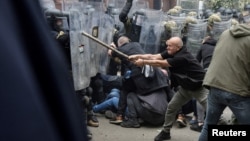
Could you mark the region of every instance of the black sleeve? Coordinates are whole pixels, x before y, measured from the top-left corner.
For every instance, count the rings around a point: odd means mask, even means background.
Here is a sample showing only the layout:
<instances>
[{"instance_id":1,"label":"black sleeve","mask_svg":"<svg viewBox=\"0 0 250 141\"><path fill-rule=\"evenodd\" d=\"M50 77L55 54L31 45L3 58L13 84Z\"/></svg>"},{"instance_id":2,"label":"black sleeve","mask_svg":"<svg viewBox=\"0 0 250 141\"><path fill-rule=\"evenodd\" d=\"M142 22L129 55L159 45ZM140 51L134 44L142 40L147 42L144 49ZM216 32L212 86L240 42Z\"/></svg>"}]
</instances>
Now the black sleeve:
<instances>
[{"instance_id":1,"label":"black sleeve","mask_svg":"<svg viewBox=\"0 0 250 141\"><path fill-rule=\"evenodd\" d=\"M200 63L202 59L202 46L197 53L196 58Z\"/></svg>"},{"instance_id":2,"label":"black sleeve","mask_svg":"<svg viewBox=\"0 0 250 141\"><path fill-rule=\"evenodd\" d=\"M128 1L127 1L121 12L119 16L119 18L121 22L126 23L126 22L128 18L128 14L132 6L132 2Z\"/></svg>"},{"instance_id":3,"label":"black sleeve","mask_svg":"<svg viewBox=\"0 0 250 141\"><path fill-rule=\"evenodd\" d=\"M163 59L165 59L171 57L167 52L167 50L166 50L162 52L161 55Z\"/></svg>"}]
</instances>

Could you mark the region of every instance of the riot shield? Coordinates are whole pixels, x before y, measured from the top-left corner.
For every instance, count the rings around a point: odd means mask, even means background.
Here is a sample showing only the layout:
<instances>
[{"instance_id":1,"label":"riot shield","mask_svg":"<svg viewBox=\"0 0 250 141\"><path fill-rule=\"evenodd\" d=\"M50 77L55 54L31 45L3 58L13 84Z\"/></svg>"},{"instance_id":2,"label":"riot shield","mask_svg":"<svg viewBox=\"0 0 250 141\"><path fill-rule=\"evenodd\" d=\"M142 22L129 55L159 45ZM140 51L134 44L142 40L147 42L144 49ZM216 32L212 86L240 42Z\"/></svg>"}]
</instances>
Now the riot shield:
<instances>
[{"instance_id":1,"label":"riot shield","mask_svg":"<svg viewBox=\"0 0 250 141\"><path fill-rule=\"evenodd\" d=\"M104 70L106 63L108 59L107 51L102 51L106 48L101 47L98 43L82 35L82 31L85 31L97 38L102 38L107 41L107 42L111 40L110 35L107 37L106 32L110 33L109 26L111 26L113 22L103 22L106 20L102 20L105 11L98 11L98 9L102 9L102 3L93 3L87 2L89 3L77 2L72 2L74 3L69 3L65 5L65 9L68 9L70 12L70 44L71 52L72 70L74 82L75 90L80 90L85 88L89 86L90 82L90 78L96 75L100 70ZM106 27L107 31L103 31ZM100 66L101 63L101 68Z\"/></svg>"},{"instance_id":2,"label":"riot shield","mask_svg":"<svg viewBox=\"0 0 250 141\"><path fill-rule=\"evenodd\" d=\"M212 29L212 34L214 38L214 39L218 40L220 35L221 35L221 33L227 29L229 29L231 26L231 20L227 20L229 21L214 22Z\"/></svg>"},{"instance_id":3,"label":"riot shield","mask_svg":"<svg viewBox=\"0 0 250 141\"><path fill-rule=\"evenodd\" d=\"M181 37L182 36L181 33L181 28L179 27L175 27L171 28L171 37Z\"/></svg>"},{"instance_id":4,"label":"riot shield","mask_svg":"<svg viewBox=\"0 0 250 141\"><path fill-rule=\"evenodd\" d=\"M110 15L103 13L103 15L101 19L100 18L99 30L99 34L98 38L102 41L107 44L110 44L113 40L113 32L115 25L115 20ZM107 69L110 59L107 53L108 51L107 49L98 45L99 46L98 49L100 51L99 54L100 59L99 63L99 67L98 71L101 73L105 74L107 73Z\"/></svg>"},{"instance_id":5,"label":"riot shield","mask_svg":"<svg viewBox=\"0 0 250 141\"><path fill-rule=\"evenodd\" d=\"M53 0L41 0L39 1L42 7L42 8L47 10L48 9L56 9L55 4Z\"/></svg>"},{"instance_id":6,"label":"riot shield","mask_svg":"<svg viewBox=\"0 0 250 141\"><path fill-rule=\"evenodd\" d=\"M84 2L77 2L74 0L68 0L64 2L63 5L64 10L71 13L70 18L69 16L70 21L70 25L69 27L70 31L75 31L82 30L82 28L86 26L86 16L84 12L85 12L86 6L87 4ZM79 16L79 18L76 17Z\"/></svg>"},{"instance_id":7,"label":"riot shield","mask_svg":"<svg viewBox=\"0 0 250 141\"><path fill-rule=\"evenodd\" d=\"M85 88L89 86L90 82L90 72L94 70L89 71L92 67L91 68L90 53L90 46L88 45L88 41L89 42L87 38L83 38L80 31L82 30L81 27L81 23L82 23L81 19L83 19L83 15L81 12L74 9L75 10L70 11L70 44L71 58L72 68L72 72L74 83L75 90L80 90Z\"/></svg>"},{"instance_id":8,"label":"riot shield","mask_svg":"<svg viewBox=\"0 0 250 141\"><path fill-rule=\"evenodd\" d=\"M126 0L109 0L108 3L108 5L113 4L115 8L120 9L122 9L124 6L126 2Z\"/></svg>"},{"instance_id":9,"label":"riot shield","mask_svg":"<svg viewBox=\"0 0 250 141\"><path fill-rule=\"evenodd\" d=\"M63 2L63 6L62 7L63 11L69 11L73 9L77 9L77 10L81 11L81 10L84 6L85 5L88 3L84 2L80 2L77 0L64 0Z\"/></svg>"},{"instance_id":10,"label":"riot shield","mask_svg":"<svg viewBox=\"0 0 250 141\"><path fill-rule=\"evenodd\" d=\"M85 20L84 17L83 13L81 10L83 5L85 5L85 4L77 2L74 0L67 0L67 2L63 3L64 7L63 11L56 9L55 10L53 5L52 7L46 9L45 15L48 16L52 14L60 17L58 17L62 23L63 27L60 27L64 30L69 30L70 44L70 56L72 67L72 73L74 85L75 90L80 90L85 88L89 86L90 80L89 67L90 69L89 64L91 64L90 57L90 50L88 45L88 39L86 38L82 38L81 31Z\"/></svg>"},{"instance_id":11,"label":"riot shield","mask_svg":"<svg viewBox=\"0 0 250 141\"><path fill-rule=\"evenodd\" d=\"M221 20L224 21L228 21L232 19L233 15L234 14L229 14L231 15L220 15Z\"/></svg>"},{"instance_id":12,"label":"riot shield","mask_svg":"<svg viewBox=\"0 0 250 141\"><path fill-rule=\"evenodd\" d=\"M207 29L207 22L200 22L202 23L193 24L189 23L188 25L187 36L187 48L191 54L194 54L192 55L196 56L197 52L201 46L202 44L202 40L205 38Z\"/></svg>"},{"instance_id":13,"label":"riot shield","mask_svg":"<svg viewBox=\"0 0 250 141\"><path fill-rule=\"evenodd\" d=\"M143 11L144 12L146 16L146 20L143 22L139 41L142 46L143 50L147 53L152 53L150 54L158 53L160 49L160 43L162 30L164 30L161 24L161 20L163 19L163 12L159 10L147 9ZM159 22L156 22L157 21Z\"/></svg>"},{"instance_id":14,"label":"riot shield","mask_svg":"<svg viewBox=\"0 0 250 141\"><path fill-rule=\"evenodd\" d=\"M108 29L110 29L111 24L108 23L114 23L111 17L109 16L105 16L108 15L104 13L103 3L101 2L94 2L92 1L88 3L89 8L91 5L91 8L88 9L86 21L86 28L84 28L84 31L99 39L106 42L111 42L110 36L105 36L108 31L110 31L109 33L113 33ZM92 76L96 75L97 72L100 72L100 68L103 74L104 72L105 74L105 69L101 69L101 68L105 68L105 66L101 66L100 67L100 63L102 63L101 65L105 65L108 64L107 59L102 57L105 55L102 55L104 51L103 50L103 49L99 44L92 40L89 40L90 52L90 59L92 60L91 67L92 70L90 75ZM105 27L108 30L104 30Z\"/></svg>"},{"instance_id":15,"label":"riot shield","mask_svg":"<svg viewBox=\"0 0 250 141\"><path fill-rule=\"evenodd\" d=\"M178 28L181 29L185 26L184 25L186 17L173 16L169 15L169 20L172 20L176 22Z\"/></svg>"},{"instance_id":16,"label":"riot shield","mask_svg":"<svg viewBox=\"0 0 250 141\"><path fill-rule=\"evenodd\" d=\"M114 1L109 1L107 9L107 12L106 13L113 18L115 23L114 22L115 26L114 24L115 29L117 29L119 31L124 31L124 24L120 21L119 16L120 13L122 9L125 4L126 1L123 0L122 2L118 3L120 1L112 0Z\"/></svg>"},{"instance_id":17,"label":"riot shield","mask_svg":"<svg viewBox=\"0 0 250 141\"><path fill-rule=\"evenodd\" d=\"M108 5L112 7L107 7L107 11L103 11L106 10L102 8L103 4L102 2L88 2L89 8L91 4L91 8L88 9L86 21L86 25L87 25L84 31L107 44L111 44L113 36L113 32L115 25L115 19L109 14L114 14L113 12L114 12L112 8L115 8L111 5ZM107 53L107 49L103 47L99 44L92 40L89 40L89 44L91 52L90 51L91 57L92 62L93 61L92 66L93 64L92 68L96 68L96 70L92 72L91 71L91 75L97 72L104 73L106 73L109 62L109 57ZM116 13L117 17L119 13Z\"/></svg>"}]
</instances>

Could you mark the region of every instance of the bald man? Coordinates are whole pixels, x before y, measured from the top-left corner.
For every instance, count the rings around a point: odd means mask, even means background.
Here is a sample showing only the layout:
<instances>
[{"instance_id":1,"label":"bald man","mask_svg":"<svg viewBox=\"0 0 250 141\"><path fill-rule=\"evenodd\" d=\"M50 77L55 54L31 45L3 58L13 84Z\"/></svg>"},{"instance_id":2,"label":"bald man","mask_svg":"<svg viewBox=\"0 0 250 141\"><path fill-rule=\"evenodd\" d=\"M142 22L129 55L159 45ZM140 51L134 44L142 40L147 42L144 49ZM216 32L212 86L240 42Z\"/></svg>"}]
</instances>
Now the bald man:
<instances>
[{"instance_id":1,"label":"bald man","mask_svg":"<svg viewBox=\"0 0 250 141\"><path fill-rule=\"evenodd\" d=\"M171 78L171 83L172 87L178 87L178 88L170 102L167 110L165 114L165 120L162 131L156 136L154 140L157 141L167 140L171 139L170 133L170 129L171 129L176 117L177 112L182 106L193 98L195 98L202 105L205 110L207 103L207 98L208 90L202 86L203 79L205 75L205 72L200 64L196 58L189 52L185 46L183 46L183 42L181 38L177 37L172 37L166 41L166 51L158 54L142 54L132 55L128 57L134 64L138 66L142 66L146 64L159 67L168 68L170 72Z\"/></svg>"}]
</instances>

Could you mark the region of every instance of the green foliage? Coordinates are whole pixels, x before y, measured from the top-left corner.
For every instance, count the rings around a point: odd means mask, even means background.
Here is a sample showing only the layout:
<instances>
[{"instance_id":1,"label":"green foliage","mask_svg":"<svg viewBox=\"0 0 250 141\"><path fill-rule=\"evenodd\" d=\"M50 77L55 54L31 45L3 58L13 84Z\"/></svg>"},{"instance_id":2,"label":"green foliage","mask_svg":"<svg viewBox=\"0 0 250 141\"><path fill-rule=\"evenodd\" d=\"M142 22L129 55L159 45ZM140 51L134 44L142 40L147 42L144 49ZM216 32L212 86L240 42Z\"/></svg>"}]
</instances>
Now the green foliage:
<instances>
[{"instance_id":1,"label":"green foliage","mask_svg":"<svg viewBox=\"0 0 250 141\"><path fill-rule=\"evenodd\" d=\"M180 4L183 9L197 9L198 5L197 1L192 0L194 1L191 0L189 1L182 1L181 4Z\"/></svg>"},{"instance_id":2,"label":"green foliage","mask_svg":"<svg viewBox=\"0 0 250 141\"><path fill-rule=\"evenodd\" d=\"M206 10L207 8L215 10L221 7L229 8L234 9L238 9L243 10L245 4L246 4L250 3L250 0L204 0L204 3Z\"/></svg>"}]
</instances>

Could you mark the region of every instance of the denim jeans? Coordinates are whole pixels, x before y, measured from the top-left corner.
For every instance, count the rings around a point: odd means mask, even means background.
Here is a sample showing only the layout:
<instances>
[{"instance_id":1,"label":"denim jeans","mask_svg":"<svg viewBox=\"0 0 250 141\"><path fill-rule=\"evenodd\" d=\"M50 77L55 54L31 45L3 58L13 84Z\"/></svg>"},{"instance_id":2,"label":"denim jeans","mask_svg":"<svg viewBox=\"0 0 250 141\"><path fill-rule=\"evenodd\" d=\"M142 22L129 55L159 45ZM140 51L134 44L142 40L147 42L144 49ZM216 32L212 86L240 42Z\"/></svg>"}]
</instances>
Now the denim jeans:
<instances>
[{"instance_id":1,"label":"denim jeans","mask_svg":"<svg viewBox=\"0 0 250 141\"><path fill-rule=\"evenodd\" d=\"M110 109L118 109L118 105L120 94L120 90L118 89L114 89L116 88L112 89L110 93L107 96L105 100L106 101L104 101L101 103L94 106L93 107L93 112L97 113L103 111Z\"/></svg>"},{"instance_id":2,"label":"denim jeans","mask_svg":"<svg viewBox=\"0 0 250 141\"><path fill-rule=\"evenodd\" d=\"M199 141L207 141L208 139L208 125L215 125L217 124L219 120L221 115L227 106L233 112L236 117L238 124L243 124L250 125L250 119L249 121L250 113L250 97L243 97L239 95L235 94L219 89L215 88L211 88L208 97L208 104L206 112L205 124L199 137Z\"/></svg>"},{"instance_id":3,"label":"denim jeans","mask_svg":"<svg viewBox=\"0 0 250 141\"><path fill-rule=\"evenodd\" d=\"M197 116L197 121L200 123L204 123L205 113L206 108L205 110L200 103L195 100L196 104Z\"/></svg>"}]
</instances>

